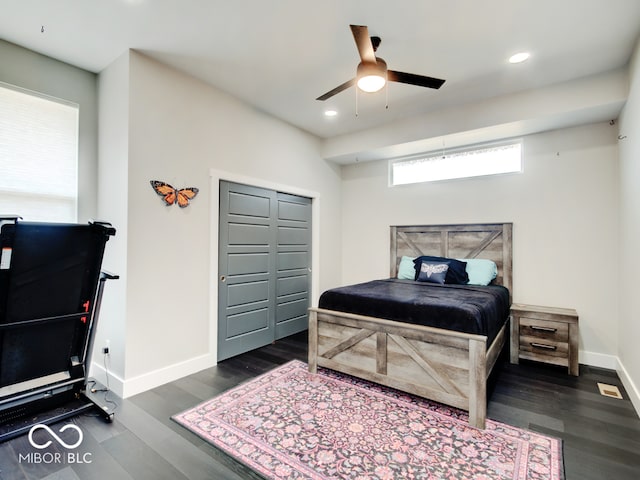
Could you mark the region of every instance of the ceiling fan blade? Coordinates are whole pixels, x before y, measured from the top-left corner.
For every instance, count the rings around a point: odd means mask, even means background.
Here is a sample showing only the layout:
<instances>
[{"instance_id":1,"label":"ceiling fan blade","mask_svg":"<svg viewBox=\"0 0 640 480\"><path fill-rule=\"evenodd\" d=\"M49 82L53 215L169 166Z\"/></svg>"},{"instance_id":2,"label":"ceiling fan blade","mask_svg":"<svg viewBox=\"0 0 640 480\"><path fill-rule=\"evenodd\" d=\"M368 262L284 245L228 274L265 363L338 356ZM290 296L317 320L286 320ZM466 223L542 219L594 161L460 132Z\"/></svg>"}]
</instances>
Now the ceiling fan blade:
<instances>
[{"instance_id":1,"label":"ceiling fan blade","mask_svg":"<svg viewBox=\"0 0 640 480\"><path fill-rule=\"evenodd\" d=\"M374 49L369 34L367 26L350 25L351 30L357 47L359 52L360 57L363 62L376 63L376 59Z\"/></svg>"},{"instance_id":2,"label":"ceiling fan blade","mask_svg":"<svg viewBox=\"0 0 640 480\"><path fill-rule=\"evenodd\" d=\"M352 79L344 83L324 94L317 98L316 100L324 101L350 87L354 85L356 80L355 78Z\"/></svg>"},{"instance_id":3,"label":"ceiling fan blade","mask_svg":"<svg viewBox=\"0 0 640 480\"><path fill-rule=\"evenodd\" d=\"M387 72L387 79L391 81L419 86L436 89L439 89L446 80L430 77L397 71L389 70Z\"/></svg>"}]
</instances>

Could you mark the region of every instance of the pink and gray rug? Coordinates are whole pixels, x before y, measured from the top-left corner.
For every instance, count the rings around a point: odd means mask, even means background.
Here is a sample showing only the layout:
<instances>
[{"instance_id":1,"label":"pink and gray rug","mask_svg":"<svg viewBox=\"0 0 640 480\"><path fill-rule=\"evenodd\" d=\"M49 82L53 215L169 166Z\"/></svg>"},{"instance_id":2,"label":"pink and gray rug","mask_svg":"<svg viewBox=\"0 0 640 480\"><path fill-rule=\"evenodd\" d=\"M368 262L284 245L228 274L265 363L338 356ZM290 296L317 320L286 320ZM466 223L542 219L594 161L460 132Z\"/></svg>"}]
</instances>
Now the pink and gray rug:
<instances>
[{"instance_id":1,"label":"pink and gray rug","mask_svg":"<svg viewBox=\"0 0 640 480\"><path fill-rule=\"evenodd\" d=\"M489 420L485 431L468 426L465 412L321 368L318 375L308 373L306 363L292 361L174 417L175 421L269 479L413 479L536 480L540 479L557 480L564 479L561 444L559 440Z\"/></svg>"}]
</instances>

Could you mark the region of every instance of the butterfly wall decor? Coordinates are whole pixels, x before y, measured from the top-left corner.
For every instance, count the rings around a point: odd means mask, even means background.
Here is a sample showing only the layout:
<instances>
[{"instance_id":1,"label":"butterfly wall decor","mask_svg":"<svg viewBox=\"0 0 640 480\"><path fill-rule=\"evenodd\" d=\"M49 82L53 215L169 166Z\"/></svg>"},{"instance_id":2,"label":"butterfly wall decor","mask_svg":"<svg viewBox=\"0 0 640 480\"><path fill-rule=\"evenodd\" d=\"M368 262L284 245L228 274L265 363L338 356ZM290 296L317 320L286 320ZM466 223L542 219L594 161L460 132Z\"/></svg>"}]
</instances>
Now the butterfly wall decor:
<instances>
[{"instance_id":1,"label":"butterfly wall decor","mask_svg":"<svg viewBox=\"0 0 640 480\"><path fill-rule=\"evenodd\" d=\"M192 187L177 189L170 185L164 182L156 180L151 180L150 183L155 192L159 195L162 196L166 206L170 206L176 203L182 208L187 207L192 199L198 194L199 190L198 188Z\"/></svg>"}]
</instances>

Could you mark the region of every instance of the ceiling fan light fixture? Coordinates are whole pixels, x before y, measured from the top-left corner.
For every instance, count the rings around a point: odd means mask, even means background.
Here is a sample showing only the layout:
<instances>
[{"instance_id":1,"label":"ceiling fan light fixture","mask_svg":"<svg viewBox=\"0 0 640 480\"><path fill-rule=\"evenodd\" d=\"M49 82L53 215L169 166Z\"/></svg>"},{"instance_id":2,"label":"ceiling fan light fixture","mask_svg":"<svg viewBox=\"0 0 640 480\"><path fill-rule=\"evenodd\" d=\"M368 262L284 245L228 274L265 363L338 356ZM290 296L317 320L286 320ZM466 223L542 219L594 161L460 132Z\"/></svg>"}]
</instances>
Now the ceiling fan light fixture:
<instances>
[{"instance_id":1,"label":"ceiling fan light fixture","mask_svg":"<svg viewBox=\"0 0 640 480\"><path fill-rule=\"evenodd\" d=\"M377 63L366 62L362 62L358 65L357 72L357 86L363 91L369 93L374 93L379 91L385 86L387 79L387 67L385 62L381 59L377 59Z\"/></svg>"},{"instance_id":2,"label":"ceiling fan light fixture","mask_svg":"<svg viewBox=\"0 0 640 480\"><path fill-rule=\"evenodd\" d=\"M530 53L528 52L520 52L513 55L509 58L509 62L513 64L521 63L529 59L530 57Z\"/></svg>"},{"instance_id":3,"label":"ceiling fan light fixture","mask_svg":"<svg viewBox=\"0 0 640 480\"><path fill-rule=\"evenodd\" d=\"M361 62L358 64L356 77L349 80L316 98L319 101L324 101L355 85L357 89L369 93L378 92L389 82L393 82L412 85L434 89L438 89L444 84L446 80L416 74L392 70L388 70L386 62L375 54L381 42L380 37L374 36L370 38L367 25L350 25Z\"/></svg>"},{"instance_id":4,"label":"ceiling fan light fixture","mask_svg":"<svg viewBox=\"0 0 640 480\"><path fill-rule=\"evenodd\" d=\"M359 78L357 84L360 89L365 92L369 93L373 93L377 92L383 88L386 82L385 78L377 74L375 75L369 75Z\"/></svg>"}]
</instances>

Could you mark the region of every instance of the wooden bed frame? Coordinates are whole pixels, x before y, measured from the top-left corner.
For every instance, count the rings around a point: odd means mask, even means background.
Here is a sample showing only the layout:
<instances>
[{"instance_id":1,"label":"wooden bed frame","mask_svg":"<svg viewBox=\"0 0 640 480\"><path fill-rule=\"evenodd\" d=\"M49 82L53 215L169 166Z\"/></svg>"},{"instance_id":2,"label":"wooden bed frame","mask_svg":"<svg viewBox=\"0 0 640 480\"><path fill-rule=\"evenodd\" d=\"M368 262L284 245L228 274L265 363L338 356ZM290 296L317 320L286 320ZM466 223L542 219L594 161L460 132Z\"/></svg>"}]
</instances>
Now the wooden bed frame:
<instances>
[{"instance_id":1,"label":"wooden bed frame","mask_svg":"<svg viewBox=\"0 0 640 480\"><path fill-rule=\"evenodd\" d=\"M503 327L491 345L487 345L487 336L464 333L311 307L309 319L309 371L315 373L318 367L325 367L468 411L470 424L481 429L485 428L486 412L486 381L507 338L508 324ZM396 278L399 260L404 255L414 257L426 254L455 258L485 258L493 260L498 265L498 276L494 282L506 286L511 293L512 281L512 223L494 224L435 225L423 226L391 226L391 278Z\"/></svg>"}]
</instances>

